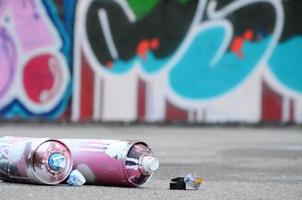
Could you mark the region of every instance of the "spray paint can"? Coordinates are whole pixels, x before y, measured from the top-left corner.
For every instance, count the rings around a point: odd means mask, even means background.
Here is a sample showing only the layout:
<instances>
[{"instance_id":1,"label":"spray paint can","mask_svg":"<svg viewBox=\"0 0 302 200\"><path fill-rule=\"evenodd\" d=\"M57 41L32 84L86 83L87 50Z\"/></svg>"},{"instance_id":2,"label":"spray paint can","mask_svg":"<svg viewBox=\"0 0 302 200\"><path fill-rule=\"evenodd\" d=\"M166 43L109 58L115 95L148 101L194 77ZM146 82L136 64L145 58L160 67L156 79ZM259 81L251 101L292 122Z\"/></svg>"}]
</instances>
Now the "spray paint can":
<instances>
[{"instance_id":1,"label":"spray paint can","mask_svg":"<svg viewBox=\"0 0 302 200\"><path fill-rule=\"evenodd\" d=\"M7 136L0 138L0 180L10 182L32 183L52 185L59 184L67 178L72 168L72 162L70 150L68 148L64 143L58 140L43 138L27 138Z\"/></svg>"},{"instance_id":2,"label":"spray paint can","mask_svg":"<svg viewBox=\"0 0 302 200\"><path fill-rule=\"evenodd\" d=\"M108 140L91 140L69 139L64 139L63 142L68 145L72 153L74 165L73 169L80 171L84 175L87 184L102 185L119 186L134 187L142 185L150 179L154 171L158 169L159 165L158 159L154 157L151 149L146 143L139 141Z\"/></svg>"}]
</instances>

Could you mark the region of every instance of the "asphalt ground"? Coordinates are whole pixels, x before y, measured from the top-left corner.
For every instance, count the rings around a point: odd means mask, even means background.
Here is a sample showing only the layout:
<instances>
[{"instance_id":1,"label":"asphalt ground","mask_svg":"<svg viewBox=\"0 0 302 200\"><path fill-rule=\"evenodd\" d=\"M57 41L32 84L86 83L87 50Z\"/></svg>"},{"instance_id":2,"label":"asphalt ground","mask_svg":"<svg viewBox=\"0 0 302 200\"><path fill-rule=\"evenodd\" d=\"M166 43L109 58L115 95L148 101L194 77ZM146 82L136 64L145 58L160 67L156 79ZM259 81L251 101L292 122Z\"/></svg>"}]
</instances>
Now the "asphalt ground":
<instances>
[{"instance_id":1,"label":"asphalt ground","mask_svg":"<svg viewBox=\"0 0 302 200\"><path fill-rule=\"evenodd\" d=\"M221 200L227 199L232 200L240 199L267 200L302 200L302 127L292 127L261 128L239 127L226 128L220 127L203 128L199 127L169 127L147 126L93 126L87 125L83 126L63 125L33 125L29 124L17 125L0 125L0 136L10 135L21 136L63 138L92 138L115 139L138 139L148 143L160 160L160 167L149 182L138 188L128 188L84 185L80 187L71 187L63 184L56 186L43 186L0 182L0 199L22 199L37 199L41 200L68 199L84 200L95 199L201 199L210 200L214 199ZM201 177L205 180L201 187L198 191L180 190L169 190L169 183L171 178L183 176L190 172Z\"/></svg>"}]
</instances>

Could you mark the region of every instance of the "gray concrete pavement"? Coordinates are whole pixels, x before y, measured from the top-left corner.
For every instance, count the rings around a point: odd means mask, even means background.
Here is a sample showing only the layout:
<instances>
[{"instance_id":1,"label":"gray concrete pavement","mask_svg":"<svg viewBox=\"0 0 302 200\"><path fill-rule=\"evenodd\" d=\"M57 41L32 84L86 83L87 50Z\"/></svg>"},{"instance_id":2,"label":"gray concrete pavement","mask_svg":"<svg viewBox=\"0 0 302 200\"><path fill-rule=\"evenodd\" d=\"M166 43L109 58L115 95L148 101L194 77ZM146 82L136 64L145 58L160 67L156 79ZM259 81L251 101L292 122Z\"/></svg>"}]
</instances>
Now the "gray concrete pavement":
<instances>
[{"instance_id":1,"label":"gray concrete pavement","mask_svg":"<svg viewBox=\"0 0 302 200\"><path fill-rule=\"evenodd\" d=\"M287 199L302 200L302 128L276 128L266 129L254 128L207 128L161 127L149 126L143 127L105 126L72 126L20 125L16 126L10 125L0 125L0 137L5 135L64 138L97 138L120 139L137 139L145 141L150 145L160 160L161 166L149 182L140 188L128 188L93 186L69 187L65 185L55 186L41 186L18 184L13 184L0 182L0 199L45 199L49 200L58 199L176 199L217 199L222 200L227 199L232 200L237 199L282 200ZM204 177L205 182L199 191L175 191L169 190L169 180L175 177L182 176L189 172Z\"/></svg>"}]
</instances>

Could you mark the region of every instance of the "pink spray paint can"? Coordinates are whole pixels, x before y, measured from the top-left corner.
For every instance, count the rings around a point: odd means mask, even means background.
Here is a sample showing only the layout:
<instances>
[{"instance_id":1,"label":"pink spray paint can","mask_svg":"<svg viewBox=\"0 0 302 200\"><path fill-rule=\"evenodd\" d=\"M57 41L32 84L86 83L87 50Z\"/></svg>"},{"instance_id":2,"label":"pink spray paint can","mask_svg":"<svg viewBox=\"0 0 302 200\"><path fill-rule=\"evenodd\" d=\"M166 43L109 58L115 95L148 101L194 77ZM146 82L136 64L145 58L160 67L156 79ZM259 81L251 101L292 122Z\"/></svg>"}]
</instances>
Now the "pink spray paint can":
<instances>
[{"instance_id":1,"label":"pink spray paint can","mask_svg":"<svg viewBox=\"0 0 302 200\"><path fill-rule=\"evenodd\" d=\"M82 173L88 184L101 185L119 186L134 187L142 185L150 179L154 171L158 169L159 165L158 159L154 157L151 149L146 143L139 141L108 140L91 140L69 139L64 139L63 142L68 145L72 153L74 165L73 169L76 169Z\"/></svg>"},{"instance_id":2,"label":"pink spray paint can","mask_svg":"<svg viewBox=\"0 0 302 200\"><path fill-rule=\"evenodd\" d=\"M57 140L45 138L27 138L7 136L0 138L0 180L10 182L32 183L41 184L54 185L60 183L66 179L72 169L72 163L71 154L67 146L62 142Z\"/></svg>"}]
</instances>

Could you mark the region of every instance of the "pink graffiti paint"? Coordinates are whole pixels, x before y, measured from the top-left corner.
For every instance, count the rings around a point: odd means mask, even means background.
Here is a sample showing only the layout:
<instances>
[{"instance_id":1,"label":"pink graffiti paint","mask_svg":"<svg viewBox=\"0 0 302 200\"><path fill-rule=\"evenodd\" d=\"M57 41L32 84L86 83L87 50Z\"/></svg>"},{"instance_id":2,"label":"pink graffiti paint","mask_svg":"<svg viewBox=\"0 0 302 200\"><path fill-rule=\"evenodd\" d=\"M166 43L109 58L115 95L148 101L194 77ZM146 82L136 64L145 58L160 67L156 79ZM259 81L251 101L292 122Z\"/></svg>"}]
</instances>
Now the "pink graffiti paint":
<instances>
[{"instance_id":1,"label":"pink graffiti paint","mask_svg":"<svg viewBox=\"0 0 302 200\"><path fill-rule=\"evenodd\" d=\"M39 0L8 0L4 2L6 2L11 12L12 20L11 20L13 24L20 42L23 53L27 53L33 50L38 48L51 46L55 43L55 39L53 33L53 32L48 24L48 17L43 7L38 5Z\"/></svg>"},{"instance_id":2,"label":"pink graffiti paint","mask_svg":"<svg viewBox=\"0 0 302 200\"><path fill-rule=\"evenodd\" d=\"M46 138L26 138L5 136L5 137L0 138L0 180L11 182L33 183L53 185L60 183L66 179L72 168L72 161L70 152L67 146L60 141Z\"/></svg>"},{"instance_id":3,"label":"pink graffiti paint","mask_svg":"<svg viewBox=\"0 0 302 200\"><path fill-rule=\"evenodd\" d=\"M150 179L153 172L157 169L159 164L157 159L153 157L152 151L145 142L135 141L103 140L84 140L66 139L62 141L70 147L72 153L74 164L74 168L80 171L84 176L86 180L86 183L91 184L133 187L141 185Z\"/></svg>"},{"instance_id":4,"label":"pink graffiti paint","mask_svg":"<svg viewBox=\"0 0 302 200\"><path fill-rule=\"evenodd\" d=\"M1 0L0 3L0 17L3 17L7 8L8 2L7 0Z\"/></svg>"},{"instance_id":5,"label":"pink graffiti paint","mask_svg":"<svg viewBox=\"0 0 302 200\"><path fill-rule=\"evenodd\" d=\"M63 82L62 78L61 66L58 60L53 56L49 54L45 54L37 56L32 59L25 65L23 75L23 82L26 93L33 102L41 104L49 102L53 98L55 97L62 87L61 83Z\"/></svg>"},{"instance_id":6,"label":"pink graffiti paint","mask_svg":"<svg viewBox=\"0 0 302 200\"><path fill-rule=\"evenodd\" d=\"M0 97L4 96L7 92L11 86L14 79L15 74L16 70L16 61L17 59L16 48L13 41L8 32L5 28L1 27L0 28L0 78Z\"/></svg>"}]
</instances>

